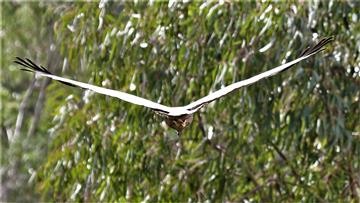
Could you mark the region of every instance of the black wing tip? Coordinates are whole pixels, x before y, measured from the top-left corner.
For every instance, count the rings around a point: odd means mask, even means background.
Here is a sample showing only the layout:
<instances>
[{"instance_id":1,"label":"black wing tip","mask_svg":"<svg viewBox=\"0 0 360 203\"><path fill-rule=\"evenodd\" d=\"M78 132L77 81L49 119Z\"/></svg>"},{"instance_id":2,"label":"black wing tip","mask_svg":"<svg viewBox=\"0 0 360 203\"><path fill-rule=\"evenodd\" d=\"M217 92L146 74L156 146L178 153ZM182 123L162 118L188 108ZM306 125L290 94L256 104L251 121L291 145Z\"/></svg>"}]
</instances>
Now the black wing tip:
<instances>
[{"instance_id":1,"label":"black wing tip","mask_svg":"<svg viewBox=\"0 0 360 203\"><path fill-rule=\"evenodd\" d=\"M330 36L328 37L322 38L318 43L312 46L307 47L300 55L300 57L301 57L317 53L324 50L324 48L323 47L334 40L335 39L334 36Z\"/></svg>"},{"instance_id":2,"label":"black wing tip","mask_svg":"<svg viewBox=\"0 0 360 203\"><path fill-rule=\"evenodd\" d=\"M30 72L39 72L51 75L53 74L44 67L45 66L35 64L33 61L28 58L25 57L25 58L18 57L16 56L14 61L13 62L22 66L22 67L19 68L20 70ZM76 85L71 84L67 82L59 81L57 82L59 82L69 86L76 87Z\"/></svg>"},{"instance_id":3,"label":"black wing tip","mask_svg":"<svg viewBox=\"0 0 360 203\"><path fill-rule=\"evenodd\" d=\"M40 65L40 66L36 64L31 60L28 58L23 58L16 56L14 61L13 62L22 66L20 69L21 70L32 72L40 72L48 74L51 74L46 68Z\"/></svg>"}]
</instances>

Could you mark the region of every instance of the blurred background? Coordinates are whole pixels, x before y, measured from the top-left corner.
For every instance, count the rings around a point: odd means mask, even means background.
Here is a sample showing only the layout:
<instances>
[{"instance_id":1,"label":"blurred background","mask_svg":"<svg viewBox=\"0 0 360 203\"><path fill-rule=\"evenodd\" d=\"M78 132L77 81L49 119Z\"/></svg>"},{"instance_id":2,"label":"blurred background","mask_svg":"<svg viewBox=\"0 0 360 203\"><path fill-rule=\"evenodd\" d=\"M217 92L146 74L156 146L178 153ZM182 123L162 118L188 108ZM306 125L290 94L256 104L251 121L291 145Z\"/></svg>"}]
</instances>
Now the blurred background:
<instances>
[{"instance_id":1,"label":"blurred background","mask_svg":"<svg viewBox=\"0 0 360 203\"><path fill-rule=\"evenodd\" d=\"M252 202L309 202L360 201L360 62L359 58L360 44L359 1L302 1L278 2L259 1L159 2L152 1L116 2L1 2L1 175L0 200L21 202L44 201L112 201L237 202L247 201ZM302 50L326 36L334 36L335 40L324 51L278 75L242 89L208 105L195 115L194 123L180 136L183 147L182 155L176 160L176 132L164 125L162 119L147 109L80 89L66 86L19 70L19 66L13 62L15 56L30 58L56 74L77 80L130 93L172 106L184 105L222 87L265 71L299 56Z\"/></svg>"}]
</instances>

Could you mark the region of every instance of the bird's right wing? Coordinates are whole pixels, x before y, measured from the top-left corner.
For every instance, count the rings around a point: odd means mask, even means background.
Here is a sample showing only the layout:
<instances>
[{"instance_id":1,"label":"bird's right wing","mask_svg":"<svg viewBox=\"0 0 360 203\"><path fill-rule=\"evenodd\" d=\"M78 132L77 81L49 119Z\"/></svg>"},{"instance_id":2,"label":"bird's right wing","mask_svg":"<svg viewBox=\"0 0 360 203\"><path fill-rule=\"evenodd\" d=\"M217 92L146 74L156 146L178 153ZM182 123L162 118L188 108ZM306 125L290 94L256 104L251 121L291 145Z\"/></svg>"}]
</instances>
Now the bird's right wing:
<instances>
[{"instance_id":1,"label":"bird's right wing","mask_svg":"<svg viewBox=\"0 0 360 203\"><path fill-rule=\"evenodd\" d=\"M115 97L130 103L146 107L164 114L168 114L169 112L173 111L174 108L163 105L134 95L123 92L105 88L85 83L57 76L51 73L45 68L42 66L37 65L29 59L25 58L25 59L19 58L21 57L16 57L16 60L14 62L22 66L21 70L32 72L36 73L42 76L47 77L60 82L67 85L84 88L101 94L110 96Z\"/></svg>"}]
</instances>

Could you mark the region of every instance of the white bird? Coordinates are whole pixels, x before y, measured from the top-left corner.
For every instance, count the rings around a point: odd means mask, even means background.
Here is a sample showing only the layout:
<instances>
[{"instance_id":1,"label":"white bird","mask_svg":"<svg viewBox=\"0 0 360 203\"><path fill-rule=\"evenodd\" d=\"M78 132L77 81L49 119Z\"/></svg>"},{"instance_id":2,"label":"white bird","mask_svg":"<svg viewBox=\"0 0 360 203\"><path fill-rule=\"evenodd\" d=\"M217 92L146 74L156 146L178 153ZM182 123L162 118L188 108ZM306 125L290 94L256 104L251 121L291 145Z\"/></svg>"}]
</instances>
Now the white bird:
<instances>
[{"instance_id":1,"label":"white bird","mask_svg":"<svg viewBox=\"0 0 360 203\"><path fill-rule=\"evenodd\" d=\"M212 93L185 106L175 107L170 107L130 94L124 92L101 87L77 81L61 77L50 73L47 69L42 66L37 65L28 58L23 59L18 56L14 62L24 67L21 70L33 72L42 76L47 77L67 85L84 88L105 95L111 96L127 102L149 108L162 115L165 116L165 121L169 127L173 128L179 133L193 121L193 114L205 105L230 93L240 88L254 83L262 79L272 76L281 72L306 59L323 50L324 46L333 40L333 37L329 37L321 40L315 45L304 50L299 58L247 79L234 83Z\"/></svg>"}]
</instances>

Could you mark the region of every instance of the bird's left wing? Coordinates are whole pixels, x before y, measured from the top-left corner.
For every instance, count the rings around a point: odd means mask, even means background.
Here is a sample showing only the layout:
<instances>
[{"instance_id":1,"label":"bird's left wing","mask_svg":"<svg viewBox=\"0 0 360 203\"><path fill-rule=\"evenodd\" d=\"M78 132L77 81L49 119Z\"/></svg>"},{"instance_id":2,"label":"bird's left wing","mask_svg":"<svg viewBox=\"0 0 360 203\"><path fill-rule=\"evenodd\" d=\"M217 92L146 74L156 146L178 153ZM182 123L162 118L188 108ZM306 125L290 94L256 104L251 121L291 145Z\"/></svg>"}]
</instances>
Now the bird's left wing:
<instances>
[{"instance_id":1,"label":"bird's left wing","mask_svg":"<svg viewBox=\"0 0 360 203\"><path fill-rule=\"evenodd\" d=\"M105 88L85 83L57 76L51 73L45 68L42 66L37 65L29 59L25 58L25 59L19 58L21 57L16 57L16 59L14 62L22 66L21 70L32 72L36 73L42 76L47 77L60 82L67 85L84 88L101 94L110 96L115 97L130 103L146 107L164 114L168 114L174 111L174 108L163 105L134 95L123 92ZM184 109L177 108L177 111ZM183 112L186 113L186 110Z\"/></svg>"},{"instance_id":2,"label":"bird's left wing","mask_svg":"<svg viewBox=\"0 0 360 203\"><path fill-rule=\"evenodd\" d=\"M212 93L202 98L195 101L184 107L193 113L200 109L204 105L224 96L240 88L254 83L262 79L272 76L285 70L302 61L319 52L323 50L323 46L324 46L333 40L333 37L329 37L321 40L314 46L308 48L304 50L300 57L294 60L284 64L262 73L247 79L234 83Z\"/></svg>"}]
</instances>

